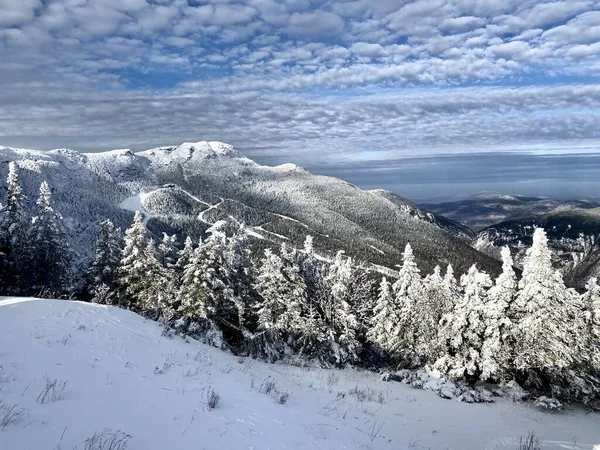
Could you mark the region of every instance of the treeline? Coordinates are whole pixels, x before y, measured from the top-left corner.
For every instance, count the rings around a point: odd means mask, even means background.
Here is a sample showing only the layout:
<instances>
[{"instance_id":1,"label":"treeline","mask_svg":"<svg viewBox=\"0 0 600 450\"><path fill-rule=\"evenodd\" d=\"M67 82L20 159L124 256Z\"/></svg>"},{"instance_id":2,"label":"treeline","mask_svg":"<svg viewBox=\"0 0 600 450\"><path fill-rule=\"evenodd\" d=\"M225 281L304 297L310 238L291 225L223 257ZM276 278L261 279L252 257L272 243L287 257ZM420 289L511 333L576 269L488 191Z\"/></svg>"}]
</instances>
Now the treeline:
<instances>
[{"instance_id":1,"label":"treeline","mask_svg":"<svg viewBox=\"0 0 600 450\"><path fill-rule=\"evenodd\" d=\"M7 204L2 211L2 292L32 295L72 295L76 298L133 309L174 329L236 352L272 361L281 360L337 365L354 364L384 368L426 368L445 378L467 382L516 383L532 392L600 408L600 288L595 277L589 280L586 291L581 294L565 286L560 273L553 269L545 230L537 229L524 261L522 277L518 281L509 249L502 250L503 272L494 280L475 266L457 280L450 265L443 275L439 266L428 276L421 275L410 245L406 246L399 272L389 271L389 280L373 270L359 265L339 251L332 261L315 254L310 235L301 249L282 247L277 251L268 248L262 255L251 255L245 226L235 220L217 221L197 243L188 237L181 249L168 234L158 244L146 229L143 216L137 212L132 225L123 234L109 221L102 222L93 259L83 274L74 281L70 278L69 250L63 236L61 216L52 209L49 187L42 183L36 216L27 218L22 212L24 198L19 188L15 167L10 165Z\"/></svg>"}]
</instances>

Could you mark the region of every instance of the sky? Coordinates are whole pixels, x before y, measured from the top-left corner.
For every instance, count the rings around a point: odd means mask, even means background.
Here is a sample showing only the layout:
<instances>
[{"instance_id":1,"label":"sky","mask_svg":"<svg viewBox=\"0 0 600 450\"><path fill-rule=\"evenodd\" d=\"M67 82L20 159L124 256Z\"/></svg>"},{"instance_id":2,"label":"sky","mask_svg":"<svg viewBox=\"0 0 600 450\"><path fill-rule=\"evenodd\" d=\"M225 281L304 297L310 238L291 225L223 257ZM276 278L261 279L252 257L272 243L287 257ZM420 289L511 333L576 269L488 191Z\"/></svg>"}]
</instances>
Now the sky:
<instances>
[{"instance_id":1,"label":"sky","mask_svg":"<svg viewBox=\"0 0 600 450\"><path fill-rule=\"evenodd\" d=\"M296 163L318 173L339 176L362 187L388 189L417 200L470 195L486 191L561 197L600 197L600 165L596 162L600 155L600 1L462 0L381 0L321 1L299 0L0 0L0 145L45 149L65 147L88 152L127 147L136 150L200 140L220 140L234 145L247 156L262 164Z\"/></svg>"}]
</instances>

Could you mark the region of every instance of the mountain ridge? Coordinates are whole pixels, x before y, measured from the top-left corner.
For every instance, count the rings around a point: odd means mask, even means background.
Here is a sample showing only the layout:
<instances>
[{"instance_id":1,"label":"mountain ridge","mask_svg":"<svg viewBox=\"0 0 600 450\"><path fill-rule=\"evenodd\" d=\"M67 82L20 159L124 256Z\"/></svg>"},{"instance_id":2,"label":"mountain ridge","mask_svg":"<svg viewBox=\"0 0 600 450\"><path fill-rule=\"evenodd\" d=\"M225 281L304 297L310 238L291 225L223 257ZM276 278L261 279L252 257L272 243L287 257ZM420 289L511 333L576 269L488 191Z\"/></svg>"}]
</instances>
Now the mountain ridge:
<instances>
[{"instance_id":1,"label":"mountain ridge","mask_svg":"<svg viewBox=\"0 0 600 450\"><path fill-rule=\"evenodd\" d=\"M6 148L1 149L3 179L6 173L8 160L16 160L23 173L26 195L34 199L41 180L48 179L56 194L57 209L68 219L71 234L76 235L75 246L83 258L89 255L81 249L91 248L98 223L105 218L112 218L122 229L129 225L132 212L118 207L125 199L147 192L142 202L145 210L152 216L148 220L149 229L159 236L162 232L186 234L198 238L211 222L232 216L247 223L254 234L265 238L257 246L286 244L300 246L306 234L314 234L316 249L330 255L342 249L350 256L382 266L393 267L401 261L401 254L406 243L412 243L423 271L430 272L435 265L452 263L458 271L464 272L473 262L494 275L498 273L499 265L494 259L474 250L469 244L427 219L413 216L398 204L336 178L313 174L297 165L263 166L247 158L232 146L216 141L201 141L177 146L165 146L134 153L125 149L96 153L83 153L62 149L47 152ZM393 193L398 202L413 203ZM201 213L204 222L197 220Z\"/></svg>"}]
</instances>

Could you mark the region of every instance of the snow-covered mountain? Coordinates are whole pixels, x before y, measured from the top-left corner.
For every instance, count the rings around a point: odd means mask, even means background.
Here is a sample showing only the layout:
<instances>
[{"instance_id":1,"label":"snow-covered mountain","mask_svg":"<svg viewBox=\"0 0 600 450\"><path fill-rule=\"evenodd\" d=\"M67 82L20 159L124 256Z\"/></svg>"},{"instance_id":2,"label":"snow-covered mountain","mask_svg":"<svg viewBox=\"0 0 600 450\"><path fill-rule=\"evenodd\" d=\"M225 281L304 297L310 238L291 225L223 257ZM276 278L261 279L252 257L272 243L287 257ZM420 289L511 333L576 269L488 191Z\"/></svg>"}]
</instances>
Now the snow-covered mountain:
<instances>
[{"instance_id":1,"label":"snow-covered mountain","mask_svg":"<svg viewBox=\"0 0 600 450\"><path fill-rule=\"evenodd\" d=\"M575 209L559 211L531 217L501 222L479 231L475 244L476 248L496 258L502 246L509 245L514 251L516 264L520 264L525 255L526 249L530 247L534 230L540 227L546 230L553 253L555 266L561 268L568 284L582 288L590 277L600 275L600 208L591 209Z\"/></svg>"},{"instance_id":2,"label":"snow-covered mountain","mask_svg":"<svg viewBox=\"0 0 600 450\"><path fill-rule=\"evenodd\" d=\"M537 216L539 215L576 209L586 209L600 207L600 203L590 200L571 200L565 201L515 195L487 194L469 199L451 202L422 204L423 208L444 216L467 226L477 231L501 222Z\"/></svg>"},{"instance_id":3,"label":"snow-covered mountain","mask_svg":"<svg viewBox=\"0 0 600 450\"><path fill-rule=\"evenodd\" d=\"M108 306L78 302L0 297L0 420L0 448L8 450L52 449L59 450L83 449L152 450L201 448L208 449L413 449L418 450L446 448L468 450L519 448L519 440L533 431L542 441L542 448L549 450L569 448L592 450L600 443L597 416L575 408L559 414L542 413L529 405L497 397L495 404L470 404L443 399L429 390L419 390L397 382L385 382L375 373L357 369L331 370L273 364L237 357L194 340L165 336L159 325L129 311Z\"/></svg>"},{"instance_id":4,"label":"snow-covered mountain","mask_svg":"<svg viewBox=\"0 0 600 450\"><path fill-rule=\"evenodd\" d=\"M465 272L470 265L477 263L479 268L497 274L500 266L495 260L473 249L464 239L470 234L467 228L417 207L401 197L380 191L364 191L339 179L316 175L293 164L286 164L274 167L262 166L247 158L231 146L218 142L198 142L169 147L162 147L136 153L125 150L88 154L62 149L47 152L6 148L0 148L0 175L4 184L9 161L17 161L24 190L30 199L36 198L40 181L47 180L53 189L56 207L64 216L71 235L74 248L84 257L90 252L99 221L109 217L122 229L130 224L133 210L141 210L145 215L148 228L157 234L162 232L181 233L195 237L217 220L231 215L247 223L257 247L286 243L299 246L307 234L313 235L316 250L326 255L343 249L347 254L376 264L393 267L401 261L401 254L407 242L411 243L422 271L431 271L436 264L452 263L459 272Z\"/></svg>"}]
</instances>

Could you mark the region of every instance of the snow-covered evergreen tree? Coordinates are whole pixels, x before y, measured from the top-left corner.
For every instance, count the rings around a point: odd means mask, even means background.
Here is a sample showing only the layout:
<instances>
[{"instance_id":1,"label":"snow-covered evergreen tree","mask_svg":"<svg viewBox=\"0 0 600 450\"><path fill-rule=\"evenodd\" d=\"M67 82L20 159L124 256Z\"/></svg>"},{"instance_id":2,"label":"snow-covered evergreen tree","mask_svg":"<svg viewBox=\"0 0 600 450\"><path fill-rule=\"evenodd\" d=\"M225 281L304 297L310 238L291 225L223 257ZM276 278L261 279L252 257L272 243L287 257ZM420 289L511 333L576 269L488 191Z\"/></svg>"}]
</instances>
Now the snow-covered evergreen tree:
<instances>
[{"instance_id":1,"label":"snow-covered evergreen tree","mask_svg":"<svg viewBox=\"0 0 600 450\"><path fill-rule=\"evenodd\" d=\"M542 227L534 231L532 248L528 249L523 264L523 273L519 285L519 293L516 299L516 310L519 321L516 332L516 353L515 364L517 370L557 368L569 368L575 360L575 327L574 318L577 314L574 310L572 293L566 289L560 273L554 271L551 262L551 255L546 234Z\"/></svg>"},{"instance_id":2,"label":"snow-covered evergreen tree","mask_svg":"<svg viewBox=\"0 0 600 450\"><path fill-rule=\"evenodd\" d=\"M330 297L324 308L325 320L328 327L327 332L334 360L338 364L357 361L361 346L357 339L356 332L358 324L354 310L354 305L351 304L350 291L352 279L353 262L351 258L344 258L343 251L338 251L333 262L329 265L325 281L329 287Z\"/></svg>"},{"instance_id":3,"label":"snow-covered evergreen tree","mask_svg":"<svg viewBox=\"0 0 600 450\"><path fill-rule=\"evenodd\" d=\"M204 281L203 272L205 269L204 258L204 254L201 241L195 249L188 253L192 246L187 244L192 240L187 239L185 248L189 249L185 253L180 256L179 263L182 266L186 260L183 272L181 284L178 294L179 312L185 319L195 323L208 318L207 298L208 299L207 287Z\"/></svg>"},{"instance_id":4,"label":"snow-covered evergreen tree","mask_svg":"<svg viewBox=\"0 0 600 450\"><path fill-rule=\"evenodd\" d=\"M441 321L440 338L446 346L447 353L434 364L436 368L451 378L456 379L474 378L479 377L482 371L482 359L481 354L486 331L485 316L485 310L487 298L487 290L492 284L490 277L486 273L480 272L474 264L465 275L461 276L461 284L464 288L464 294L462 298L456 305L452 313L445 315Z\"/></svg>"},{"instance_id":5,"label":"snow-covered evergreen tree","mask_svg":"<svg viewBox=\"0 0 600 450\"><path fill-rule=\"evenodd\" d=\"M397 308L398 322L390 337L390 351L392 355L410 366L418 364L418 348L420 344L419 327L419 319L417 315L425 312L420 310L426 296L422 280L410 244L407 244L403 255L403 263L399 272L399 279L392 285L395 297L395 304Z\"/></svg>"},{"instance_id":6,"label":"snow-covered evergreen tree","mask_svg":"<svg viewBox=\"0 0 600 450\"><path fill-rule=\"evenodd\" d=\"M192 238L188 236L185 240L183 249L179 251L177 260L176 264L177 270L182 275L184 270L188 264L191 258L194 251L194 244Z\"/></svg>"},{"instance_id":7,"label":"snow-covered evergreen tree","mask_svg":"<svg viewBox=\"0 0 600 450\"><path fill-rule=\"evenodd\" d=\"M70 288L71 274L71 254L63 227L62 216L53 209L50 188L46 182L41 183L39 197L37 201L37 211L30 224L28 245L29 251L28 265L29 273L30 293L36 295L40 294L56 296L64 294Z\"/></svg>"},{"instance_id":8,"label":"snow-covered evergreen tree","mask_svg":"<svg viewBox=\"0 0 600 450\"><path fill-rule=\"evenodd\" d=\"M26 272L28 261L28 246L26 241L28 226L24 205L26 198L19 183L17 165L12 160L9 164L9 170L7 180L7 199L5 207L0 209L0 251L3 255L4 266L1 290L14 293L21 293L25 285Z\"/></svg>"},{"instance_id":9,"label":"snow-covered evergreen tree","mask_svg":"<svg viewBox=\"0 0 600 450\"><path fill-rule=\"evenodd\" d=\"M509 309L514 303L517 293L517 278L513 268L513 262L510 250L506 245L502 250L503 271L496 281L494 286L490 289L489 297L484 309L485 331L485 338L482 349L481 379L499 379L511 368L514 352L513 324L509 317Z\"/></svg>"},{"instance_id":10,"label":"snow-covered evergreen tree","mask_svg":"<svg viewBox=\"0 0 600 450\"><path fill-rule=\"evenodd\" d=\"M446 303L443 307L444 312L449 312L453 310L454 306L460 301L462 295L462 291L454 274L453 268L451 264L448 264L444 278L443 287L444 285L444 295L446 299Z\"/></svg>"},{"instance_id":11,"label":"snow-covered evergreen tree","mask_svg":"<svg viewBox=\"0 0 600 450\"><path fill-rule=\"evenodd\" d=\"M130 305L136 307L139 303L142 292L147 288L148 282L147 278L148 274L145 258L150 239L143 223L143 215L138 211L136 211L132 225L125 231L124 246L118 270L118 284L120 288L120 303L124 305Z\"/></svg>"},{"instance_id":12,"label":"snow-covered evergreen tree","mask_svg":"<svg viewBox=\"0 0 600 450\"><path fill-rule=\"evenodd\" d=\"M298 268L285 263L283 258L275 254L271 250L267 249L258 271L256 289L261 298L258 311L259 329L266 330L275 329L290 333L297 333L300 327L303 307L306 302L306 287L298 273Z\"/></svg>"},{"instance_id":13,"label":"snow-covered evergreen tree","mask_svg":"<svg viewBox=\"0 0 600 450\"><path fill-rule=\"evenodd\" d=\"M373 311L372 326L367 334L367 338L379 346L380 349L387 353L393 350L397 347L392 340L395 335L398 328L399 319L397 313L397 309L393 293L390 284L384 276L379 287L379 293L376 305Z\"/></svg>"},{"instance_id":14,"label":"snow-covered evergreen tree","mask_svg":"<svg viewBox=\"0 0 600 450\"><path fill-rule=\"evenodd\" d=\"M582 297L582 303L584 310L584 326L582 344L582 349L580 353L580 358L585 360L583 362L594 370L600 373L600 287L596 277L591 277L586 284L586 291ZM581 358L581 355L585 355L585 358Z\"/></svg>"},{"instance_id":15,"label":"snow-covered evergreen tree","mask_svg":"<svg viewBox=\"0 0 600 450\"><path fill-rule=\"evenodd\" d=\"M96 242L94 256L85 273L85 284L84 291L91 296L94 302L112 304L116 296L118 270L122 255L121 240L121 233L109 219L101 223L98 238ZM97 295L97 287L104 286L99 295Z\"/></svg>"},{"instance_id":16,"label":"snow-covered evergreen tree","mask_svg":"<svg viewBox=\"0 0 600 450\"><path fill-rule=\"evenodd\" d=\"M252 258L247 231L243 224L232 219L228 222L227 239L227 244L224 257L226 281L232 295L221 305L219 312L236 331L244 333L247 326L247 319L253 321L252 313L256 308L255 302L256 297L253 285L254 279ZM241 339L242 335L237 337Z\"/></svg>"}]
</instances>

